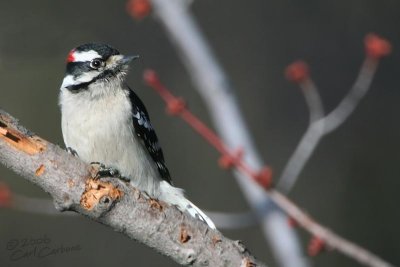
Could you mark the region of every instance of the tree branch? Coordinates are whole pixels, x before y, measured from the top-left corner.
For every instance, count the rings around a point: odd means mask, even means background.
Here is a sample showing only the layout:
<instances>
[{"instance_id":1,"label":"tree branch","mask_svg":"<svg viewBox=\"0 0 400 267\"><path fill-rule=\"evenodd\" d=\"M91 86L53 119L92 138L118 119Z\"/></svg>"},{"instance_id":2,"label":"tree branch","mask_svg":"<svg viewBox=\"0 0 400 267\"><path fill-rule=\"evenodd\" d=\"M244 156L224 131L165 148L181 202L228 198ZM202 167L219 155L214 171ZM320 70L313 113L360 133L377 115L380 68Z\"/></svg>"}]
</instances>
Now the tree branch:
<instances>
[{"instance_id":1,"label":"tree branch","mask_svg":"<svg viewBox=\"0 0 400 267\"><path fill-rule=\"evenodd\" d=\"M217 131L229 148L233 150L241 148L245 151L244 156L246 162L255 169L259 170L263 168L263 161L255 147L249 131L238 104L235 93L225 72L217 60L212 50L203 35L194 17L183 0L151 0L154 14L164 28L168 37L175 46L181 59L193 81L195 88L203 98ZM262 230L272 249L275 257L281 266L302 267L309 266L302 253L296 233L286 224L287 218L275 205L269 198L267 194L253 182L239 172L234 172L235 177L244 195L252 209L259 218Z\"/></svg>"},{"instance_id":2,"label":"tree branch","mask_svg":"<svg viewBox=\"0 0 400 267\"><path fill-rule=\"evenodd\" d=\"M167 112L173 115L178 115L218 151L223 155L222 158L227 158L222 161L226 168L233 168L244 175L250 180L258 184L260 189L265 190L278 207L289 215L297 224L301 226L313 236L312 242L314 247L309 254L316 255L326 244L329 249L334 249L342 253L367 266L382 267L388 267L392 265L360 246L342 237L320 224L288 198L271 186L271 174L266 168L264 172L258 173L246 164L240 155L236 156L234 152L230 151L221 139L186 107L183 99L175 96L163 85L154 71L148 70L145 74L145 79L149 86L156 90L167 104ZM271 212L269 216L274 215Z\"/></svg>"},{"instance_id":3,"label":"tree branch","mask_svg":"<svg viewBox=\"0 0 400 267\"><path fill-rule=\"evenodd\" d=\"M12 192L6 184L0 181L0 208L10 208L14 210L40 215L63 216L78 216L79 214L72 212L59 212L55 207L51 198L41 198L31 197ZM248 227L258 225L258 220L255 214L251 211L243 212L223 212L204 210L206 214L210 217L217 227L219 229L235 229ZM3 193L5 196L1 197Z\"/></svg>"},{"instance_id":4,"label":"tree branch","mask_svg":"<svg viewBox=\"0 0 400 267\"><path fill-rule=\"evenodd\" d=\"M356 108L371 86L372 81L378 67L379 61L373 58L367 57L362 64L361 69L354 84L346 95L334 110L324 116L323 106L318 91L310 77L304 81L299 83L305 97L310 113L310 122L308 127L291 157L282 172L281 176L278 180L277 188L284 193L289 193L299 178L302 171L314 152L316 148L322 139L343 124Z\"/></svg>"},{"instance_id":5,"label":"tree branch","mask_svg":"<svg viewBox=\"0 0 400 267\"><path fill-rule=\"evenodd\" d=\"M69 154L57 146L37 136L19 124L18 121L0 109L0 162L28 180L36 184L51 195L58 210L63 211L69 210L77 212L98 222L109 226L116 231L123 233L129 237L154 249L160 253L169 257L181 265L194 266L252 266L251 263L261 267L266 265L256 260L240 242L227 239L220 232L212 230L201 222L164 203L150 198L127 183L115 178L93 179L96 173L95 169Z\"/></svg>"}]
</instances>

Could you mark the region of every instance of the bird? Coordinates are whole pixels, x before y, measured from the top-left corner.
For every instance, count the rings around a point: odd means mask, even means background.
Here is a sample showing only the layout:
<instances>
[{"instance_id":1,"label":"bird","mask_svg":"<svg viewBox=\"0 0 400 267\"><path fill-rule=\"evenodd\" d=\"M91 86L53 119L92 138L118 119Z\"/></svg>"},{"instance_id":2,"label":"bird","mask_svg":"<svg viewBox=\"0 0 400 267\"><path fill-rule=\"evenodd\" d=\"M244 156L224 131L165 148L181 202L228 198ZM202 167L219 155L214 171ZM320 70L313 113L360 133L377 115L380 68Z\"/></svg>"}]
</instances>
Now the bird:
<instances>
[{"instance_id":1,"label":"bird","mask_svg":"<svg viewBox=\"0 0 400 267\"><path fill-rule=\"evenodd\" d=\"M173 185L171 176L165 162L163 152L145 106L136 93L127 85L126 80L130 65L138 56L125 56L111 46L103 43L87 43L72 49L67 56L65 75L60 88L59 99L59 104L61 111L61 124L63 139L67 150L88 164L100 163L100 171L128 180L136 188L147 193L152 198L159 199L204 222L212 229L216 229L215 225L207 215L185 197L183 190Z\"/></svg>"}]
</instances>

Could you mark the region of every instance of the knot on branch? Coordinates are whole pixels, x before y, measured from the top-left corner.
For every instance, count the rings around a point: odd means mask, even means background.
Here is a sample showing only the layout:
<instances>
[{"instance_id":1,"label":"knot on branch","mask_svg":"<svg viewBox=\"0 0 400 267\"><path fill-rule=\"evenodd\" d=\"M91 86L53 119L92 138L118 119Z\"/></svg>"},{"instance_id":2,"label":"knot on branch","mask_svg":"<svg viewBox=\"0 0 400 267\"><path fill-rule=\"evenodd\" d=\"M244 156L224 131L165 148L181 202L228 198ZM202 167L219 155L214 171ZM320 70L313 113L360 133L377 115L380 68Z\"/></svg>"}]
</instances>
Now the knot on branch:
<instances>
[{"instance_id":1,"label":"knot on branch","mask_svg":"<svg viewBox=\"0 0 400 267\"><path fill-rule=\"evenodd\" d=\"M45 170L45 166L42 164L36 169L35 174L35 176L42 176L40 175L44 174Z\"/></svg>"},{"instance_id":2,"label":"knot on branch","mask_svg":"<svg viewBox=\"0 0 400 267\"><path fill-rule=\"evenodd\" d=\"M191 235L189 233L188 229L184 226L182 226L180 230L180 238L179 238L181 243L186 243L191 239Z\"/></svg>"},{"instance_id":3,"label":"knot on branch","mask_svg":"<svg viewBox=\"0 0 400 267\"><path fill-rule=\"evenodd\" d=\"M181 260L180 260L182 265L192 265L197 259L198 261L198 257L195 251L196 250L190 249L181 249L180 252L182 256L181 255Z\"/></svg>"},{"instance_id":4,"label":"knot on branch","mask_svg":"<svg viewBox=\"0 0 400 267\"><path fill-rule=\"evenodd\" d=\"M88 179L86 182L84 194L83 192L80 203L83 208L94 213L94 216L98 217L109 210L115 202L119 200L123 196L123 192L117 188L110 182L104 182L94 179Z\"/></svg>"},{"instance_id":5,"label":"knot on branch","mask_svg":"<svg viewBox=\"0 0 400 267\"><path fill-rule=\"evenodd\" d=\"M157 210L161 212L164 208L162 204L161 204L159 200L150 198L149 203L150 201L150 207L153 209Z\"/></svg>"},{"instance_id":6,"label":"knot on branch","mask_svg":"<svg viewBox=\"0 0 400 267\"><path fill-rule=\"evenodd\" d=\"M212 243L214 247L219 243L223 241L222 240L220 236L216 235L215 234L212 238Z\"/></svg>"},{"instance_id":7,"label":"knot on branch","mask_svg":"<svg viewBox=\"0 0 400 267\"><path fill-rule=\"evenodd\" d=\"M241 263L240 267L255 267L257 266L256 263L252 262L249 258L244 258Z\"/></svg>"},{"instance_id":8,"label":"knot on branch","mask_svg":"<svg viewBox=\"0 0 400 267\"><path fill-rule=\"evenodd\" d=\"M233 243L238 250L241 252L239 253L243 253L247 251L247 249L243 244L241 240L237 240L233 242Z\"/></svg>"}]
</instances>

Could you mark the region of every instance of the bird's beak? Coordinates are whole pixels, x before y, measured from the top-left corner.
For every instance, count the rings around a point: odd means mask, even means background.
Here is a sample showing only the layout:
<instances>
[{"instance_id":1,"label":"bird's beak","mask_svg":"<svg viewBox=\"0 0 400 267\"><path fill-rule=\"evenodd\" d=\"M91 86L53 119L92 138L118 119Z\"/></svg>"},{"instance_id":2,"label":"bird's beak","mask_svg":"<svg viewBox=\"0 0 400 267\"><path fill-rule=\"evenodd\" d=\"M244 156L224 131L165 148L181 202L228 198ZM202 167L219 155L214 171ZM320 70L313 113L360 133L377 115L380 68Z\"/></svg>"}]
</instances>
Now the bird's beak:
<instances>
[{"instance_id":1,"label":"bird's beak","mask_svg":"<svg viewBox=\"0 0 400 267\"><path fill-rule=\"evenodd\" d=\"M122 65L128 65L134 60L139 58L139 55L136 55L132 56L122 56L122 57L119 61L118 63Z\"/></svg>"}]
</instances>

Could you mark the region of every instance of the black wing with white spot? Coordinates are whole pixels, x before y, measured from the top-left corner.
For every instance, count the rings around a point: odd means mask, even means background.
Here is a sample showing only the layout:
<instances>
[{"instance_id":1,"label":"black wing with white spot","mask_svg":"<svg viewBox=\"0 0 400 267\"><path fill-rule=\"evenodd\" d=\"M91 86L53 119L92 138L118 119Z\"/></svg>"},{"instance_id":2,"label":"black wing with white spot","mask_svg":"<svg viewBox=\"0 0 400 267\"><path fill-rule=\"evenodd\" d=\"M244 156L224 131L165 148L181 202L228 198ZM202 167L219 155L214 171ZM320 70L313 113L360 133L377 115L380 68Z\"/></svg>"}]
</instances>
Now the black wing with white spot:
<instances>
[{"instance_id":1,"label":"black wing with white spot","mask_svg":"<svg viewBox=\"0 0 400 267\"><path fill-rule=\"evenodd\" d=\"M137 135L144 145L149 153L151 157L154 161L162 178L169 183L172 184L171 178L168 170L166 166L162 150L159 144L158 139L154 130L151 125L148 113L143 103L137 95L133 91L129 89L129 97L131 102L132 108L133 123Z\"/></svg>"}]
</instances>

